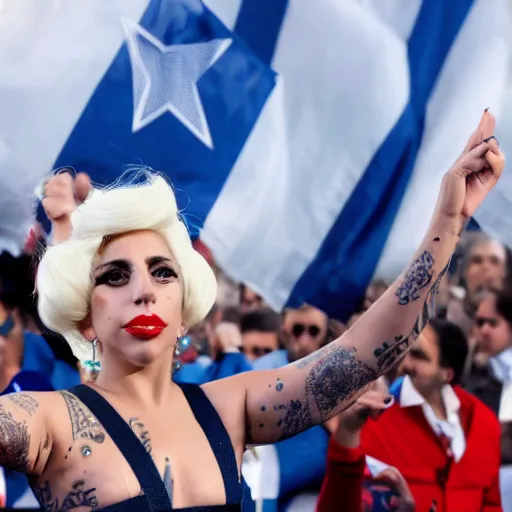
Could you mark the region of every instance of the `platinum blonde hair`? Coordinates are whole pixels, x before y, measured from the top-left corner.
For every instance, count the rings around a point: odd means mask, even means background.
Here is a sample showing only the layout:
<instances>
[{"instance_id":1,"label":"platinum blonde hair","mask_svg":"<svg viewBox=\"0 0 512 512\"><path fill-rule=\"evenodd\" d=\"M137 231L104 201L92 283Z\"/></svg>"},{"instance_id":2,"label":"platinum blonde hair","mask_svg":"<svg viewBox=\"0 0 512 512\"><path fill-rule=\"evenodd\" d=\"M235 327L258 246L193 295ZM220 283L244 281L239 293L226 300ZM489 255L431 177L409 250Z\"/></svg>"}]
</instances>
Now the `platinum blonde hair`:
<instances>
[{"instance_id":1,"label":"platinum blonde hair","mask_svg":"<svg viewBox=\"0 0 512 512\"><path fill-rule=\"evenodd\" d=\"M160 234L167 243L178 265L183 287L183 320L186 326L190 327L204 319L214 304L217 288L215 276L207 262L193 247L186 226L180 218L173 190L163 177L154 173L145 173L148 179L146 184L100 190L94 189L86 200L71 216L73 229L70 239L58 245L49 247L41 260L37 273L38 309L41 320L49 328L63 335L69 344L75 356L82 362L91 358L92 344L82 336L77 325L86 318L90 310L90 299L93 287L93 263L108 237L140 230L151 230Z\"/></svg>"}]
</instances>

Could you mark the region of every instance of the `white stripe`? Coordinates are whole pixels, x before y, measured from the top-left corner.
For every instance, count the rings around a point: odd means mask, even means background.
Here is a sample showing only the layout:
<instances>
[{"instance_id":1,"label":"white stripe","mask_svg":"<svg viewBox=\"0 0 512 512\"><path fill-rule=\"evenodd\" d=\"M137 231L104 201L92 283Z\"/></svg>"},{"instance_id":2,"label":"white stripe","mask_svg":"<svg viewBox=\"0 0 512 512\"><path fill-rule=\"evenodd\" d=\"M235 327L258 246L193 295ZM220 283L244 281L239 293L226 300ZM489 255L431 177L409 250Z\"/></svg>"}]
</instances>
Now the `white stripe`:
<instances>
[{"instance_id":1,"label":"white stripe","mask_svg":"<svg viewBox=\"0 0 512 512\"><path fill-rule=\"evenodd\" d=\"M17 237L23 238L29 227L19 225L30 221L33 204L33 193L38 182L49 171L95 88L122 44L124 37L120 21L121 16L138 20L146 8L149 0L86 0L42 2L38 0L16 0L5 3L0 13L0 96L2 100L2 114L0 118L0 169L2 186L0 190L0 246L4 241L1 235L16 225Z\"/></svg>"},{"instance_id":2,"label":"white stripe","mask_svg":"<svg viewBox=\"0 0 512 512\"><path fill-rule=\"evenodd\" d=\"M388 28L394 30L399 38L405 41L409 39L415 24L418 14L424 0L359 0L360 4L372 11Z\"/></svg>"},{"instance_id":3,"label":"white stripe","mask_svg":"<svg viewBox=\"0 0 512 512\"><path fill-rule=\"evenodd\" d=\"M217 17L221 20L228 29L233 30L235 26L242 2L242 0L203 0L204 4L211 10L215 13Z\"/></svg>"},{"instance_id":4,"label":"white stripe","mask_svg":"<svg viewBox=\"0 0 512 512\"><path fill-rule=\"evenodd\" d=\"M203 238L210 247L221 266L265 296L270 305L279 308L285 303L294 284L310 263L373 155L401 114L409 94L409 76L405 43L369 12L353 1L326 0L322 2L296 1L289 5L272 66L280 74L280 82L266 106L205 223Z\"/></svg>"},{"instance_id":5,"label":"white stripe","mask_svg":"<svg viewBox=\"0 0 512 512\"><path fill-rule=\"evenodd\" d=\"M439 78L428 107L423 141L418 155L414 172L375 275L394 279L413 256L415 248L419 245L427 229L435 204L443 175L449 169L464 147L470 134L477 124L485 108L491 106L499 124L503 110L502 97L510 83L508 73L512 51L512 28L506 0L477 0L452 47ZM504 227L508 226L508 240L512 241L511 189L512 184L509 172L508 184L506 179L500 183L498 194L509 194L508 201L504 202L501 210L497 208L494 199L490 197L475 217L486 226L497 228L504 234ZM493 219L497 224L485 223L485 219Z\"/></svg>"}]
</instances>

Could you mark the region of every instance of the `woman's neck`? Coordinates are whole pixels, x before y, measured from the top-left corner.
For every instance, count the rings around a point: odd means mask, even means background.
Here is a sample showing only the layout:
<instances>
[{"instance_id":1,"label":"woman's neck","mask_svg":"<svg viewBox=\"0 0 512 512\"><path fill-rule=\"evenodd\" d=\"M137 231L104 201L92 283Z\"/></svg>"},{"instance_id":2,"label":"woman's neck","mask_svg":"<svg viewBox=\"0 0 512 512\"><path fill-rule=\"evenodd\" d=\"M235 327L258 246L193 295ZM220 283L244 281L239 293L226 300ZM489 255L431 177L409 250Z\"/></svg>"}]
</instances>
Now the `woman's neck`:
<instances>
[{"instance_id":1,"label":"woman's neck","mask_svg":"<svg viewBox=\"0 0 512 512\"><path fill-rule=\"evenodd\" d=\"M116 397L125 403L132 404L137 407L146 407L151 404L160 405L168 402L175 386L172 380L172 354L171 357L162 357L143 367L133 365L126 362L122 363L117 359L105 358L106 362L102 363L103 367L93 385L99 390Z\"/></svg>"}]
</instances>

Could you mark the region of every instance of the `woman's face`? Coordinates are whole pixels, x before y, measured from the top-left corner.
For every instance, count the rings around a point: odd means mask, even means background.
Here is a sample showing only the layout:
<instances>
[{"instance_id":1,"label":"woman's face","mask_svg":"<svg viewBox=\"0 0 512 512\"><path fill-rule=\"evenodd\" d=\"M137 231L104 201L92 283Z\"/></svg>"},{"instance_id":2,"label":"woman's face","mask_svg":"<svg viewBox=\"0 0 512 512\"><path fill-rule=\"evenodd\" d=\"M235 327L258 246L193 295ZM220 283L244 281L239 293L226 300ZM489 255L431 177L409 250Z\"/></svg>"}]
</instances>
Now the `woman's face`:
<instances>
[{"instance_id":1,"label":"woman's face","mask_svg":"<svg viewBox=\"0 0 512 512\"><path fill-rule=\"evenodd\" d=\"M139 367L147 365L162 356L171 356L178 337L183 334L182 315L183 294L178 268L165 241L158 233L151 231L140 231L116 237L107 244L93 268L93 290L91 298L91 324L101 345L103 361L112 355Z\"/></svg>"},{"instance_id":2,"label":"woman's face","mask_svg":"<svg viewBox=\"0 0 512 512\"><path fill-rule=\"evenodd\" d=\"M512 332L511 327L504 318L497 313L495 306L496 299L493 294L488 294L482 301L477 310L475 317L475 334L480 351L491 356L495 356L512 345Z\"/></svg>"}]
</instances>

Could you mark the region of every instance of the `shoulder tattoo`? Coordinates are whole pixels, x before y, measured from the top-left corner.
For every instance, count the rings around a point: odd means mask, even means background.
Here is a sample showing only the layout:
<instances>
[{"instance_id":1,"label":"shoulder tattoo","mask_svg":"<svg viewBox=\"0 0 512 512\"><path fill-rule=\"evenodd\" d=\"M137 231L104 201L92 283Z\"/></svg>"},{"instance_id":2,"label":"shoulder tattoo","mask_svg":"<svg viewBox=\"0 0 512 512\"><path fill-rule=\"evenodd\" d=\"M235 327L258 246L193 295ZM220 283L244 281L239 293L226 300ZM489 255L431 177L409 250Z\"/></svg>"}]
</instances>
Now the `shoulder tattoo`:
<instances>
[{"instance_id":1,"label":"shoulder tattoo","mask_svg":"<svg viewBox=\"0 0 512 512\"><path fill-rule=\"evenodd\" d=\"M36 399L28 393L24 392L16 392L18 393L13 393L6 395L9 399L17 405L24 410L31 416L33 415L39 406L39 405Z\"/></svg>"},{"instance_id":2,"label":"shoulder tattoo","mask_svg":"<svg viewBox=\"0 0 512 512\"><path fill-rule=\"evenodd\" d=\"M68 391L60 391L66 403L72 426L72 432L73 440L82 439L86 439L98 443L103 443L106 437L104 429L98 421L93 415L77 397Z\"/></svg>"}]
</instances>

